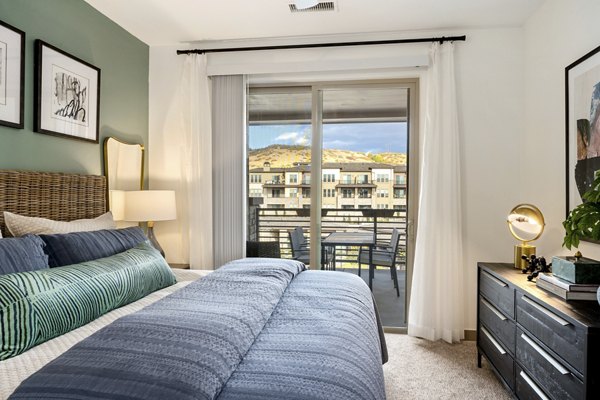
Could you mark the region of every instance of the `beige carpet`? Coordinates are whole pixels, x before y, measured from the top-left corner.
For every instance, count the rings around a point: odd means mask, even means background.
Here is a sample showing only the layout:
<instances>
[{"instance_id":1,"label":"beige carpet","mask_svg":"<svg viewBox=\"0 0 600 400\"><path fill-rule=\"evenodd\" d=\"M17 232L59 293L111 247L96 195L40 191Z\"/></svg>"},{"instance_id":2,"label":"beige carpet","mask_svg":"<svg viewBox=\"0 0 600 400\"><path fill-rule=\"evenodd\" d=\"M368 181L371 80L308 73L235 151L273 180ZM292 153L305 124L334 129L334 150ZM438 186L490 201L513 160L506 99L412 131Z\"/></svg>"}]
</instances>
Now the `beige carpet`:
<instances>
[{"instance_id":1,"label":"beige carpet","mask_svg":"<svg viewBox=\"0 0 600 400\"><path fill-rule=\"evenodd\" d=\"M441 341L437 342L431 342L399 334L385 334L389 356L389 361L383 366L386 384L387 400L401 399L405 400L414 399L481 399L508 400L512 398L500 383L484 359L481 369L477 368L476 344L472 341L451 345Z\"/></svg>"}]
</instances>

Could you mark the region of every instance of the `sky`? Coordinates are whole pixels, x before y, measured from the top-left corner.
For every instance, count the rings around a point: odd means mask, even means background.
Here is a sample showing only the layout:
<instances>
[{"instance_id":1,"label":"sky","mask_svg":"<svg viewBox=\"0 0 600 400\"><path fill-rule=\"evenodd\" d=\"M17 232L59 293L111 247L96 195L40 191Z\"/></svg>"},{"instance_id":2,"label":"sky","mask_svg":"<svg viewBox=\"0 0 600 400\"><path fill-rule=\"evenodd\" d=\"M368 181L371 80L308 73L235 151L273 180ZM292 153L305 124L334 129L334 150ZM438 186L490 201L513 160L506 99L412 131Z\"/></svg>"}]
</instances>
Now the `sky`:
<instances>
[{"instance_id":1,"label":"sky","mask_svg":"<svg viewBox=\"0 0 600 400\"><path fill-rule=\"evenodd\" d=\"M360 152L378 153L389 152L406 153L407 143L407 124L399 122L391 122L387 123L361 123L327 124L323 125L323 148L328 149L348 150ZM298 145L310 145L310 125L297 124L293 125L251 125L249 129L249 148L254 149L266 147L273 144Z\"/></svg>"}]
</instances>

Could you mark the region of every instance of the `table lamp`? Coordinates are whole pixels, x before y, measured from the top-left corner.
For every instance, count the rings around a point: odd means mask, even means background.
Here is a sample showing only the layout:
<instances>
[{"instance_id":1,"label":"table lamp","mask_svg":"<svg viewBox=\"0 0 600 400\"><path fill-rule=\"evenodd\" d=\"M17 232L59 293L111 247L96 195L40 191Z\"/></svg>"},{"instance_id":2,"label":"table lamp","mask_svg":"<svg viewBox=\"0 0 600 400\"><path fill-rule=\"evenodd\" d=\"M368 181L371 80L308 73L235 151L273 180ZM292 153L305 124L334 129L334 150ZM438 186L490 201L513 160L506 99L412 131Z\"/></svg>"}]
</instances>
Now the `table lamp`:
<instances>
[{"instance_id":1,"label":"table lamp","mask_svg":"<svg viewBox=\"0 0 600 400\"><path fill-rule=\"evenodd\" d=\"M530 204L519 204L512 209L508 215L507 220L510 232L516 239L521 241L521 244L515 245L514 250L514 268L522 269L527 266L527 261L522 259L522 255L528 258L536 253L536 247L528 243L539 238L544 230L545 222L542 212L535 206Z\"/></svg>"},{"instance_id":2,"label":"table lamp","mask_svg":"<svg viewBox=\"0 0 600 400\"><path fill-rule=\"evenodd\" d=\"M144 190L140 191L125 191L123 220L134 222L147 222L147 235L151 243L164 257L165 253L155 237L153 230L154 222L159 221L173 220L176 219L176 209L175 192L168 190Z\"/></svg>"}]
</instances>

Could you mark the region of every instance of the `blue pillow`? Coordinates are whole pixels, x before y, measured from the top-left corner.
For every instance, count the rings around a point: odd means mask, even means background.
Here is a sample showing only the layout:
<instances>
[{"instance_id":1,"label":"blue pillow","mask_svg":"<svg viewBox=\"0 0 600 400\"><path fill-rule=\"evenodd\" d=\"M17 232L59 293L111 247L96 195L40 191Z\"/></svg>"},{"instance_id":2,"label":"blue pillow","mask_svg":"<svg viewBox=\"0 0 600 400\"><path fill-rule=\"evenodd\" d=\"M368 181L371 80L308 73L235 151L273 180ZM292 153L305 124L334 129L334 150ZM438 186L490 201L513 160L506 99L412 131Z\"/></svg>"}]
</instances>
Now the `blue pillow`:
<instances>
[{"instance_id":1,"label":"blue pillow","mask_svg":"<svg viewBox=\"0 0 600 400\"><path fill-rule=\"evenodd\" d=\"M17 238L4 238L0 239L0 275L22 272L33 271L49 268L48 257L43 251L44 243L38 236L28 235Z\"/></svg>"},{"instance_id":2,"label":"blue pillow","mask_svg":"<svg viewBox=\"0 0 600 400\"><path fill-rule=\"evenodd\" d=\"M118 254L135 247L141 243L145 242L147 238L139 226L122 229L93 231L87 232L78 232L62 234L40 235L40 237L46 244L45 251L48 256L48 263L50 268L81 263Z\"/></svg>"}]
</instances>

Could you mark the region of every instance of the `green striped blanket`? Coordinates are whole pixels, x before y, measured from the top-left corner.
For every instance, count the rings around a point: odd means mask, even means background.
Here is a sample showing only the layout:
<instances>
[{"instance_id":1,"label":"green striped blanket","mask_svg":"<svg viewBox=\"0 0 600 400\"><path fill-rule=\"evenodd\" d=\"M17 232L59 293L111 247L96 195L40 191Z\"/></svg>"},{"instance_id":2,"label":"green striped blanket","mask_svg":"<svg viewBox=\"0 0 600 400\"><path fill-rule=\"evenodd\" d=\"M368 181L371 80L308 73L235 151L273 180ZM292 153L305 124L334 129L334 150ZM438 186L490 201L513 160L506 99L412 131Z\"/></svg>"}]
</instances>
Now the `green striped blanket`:
<instances>
[{"instance_id":1,"label":"green striped blanket","mask_svg":"<svg viewBox=\"0 0 600 400\"><path fill-rule=\"evenodd\" d=\"M152 292L174 284L176 280L164 258L149 243L143 243L136 247L116 255L88 262L57 268L11 274L0 276L0 361L19 354L34 346L84 325L109 311L137 300Z\"/></svg>"}]
</instances>

